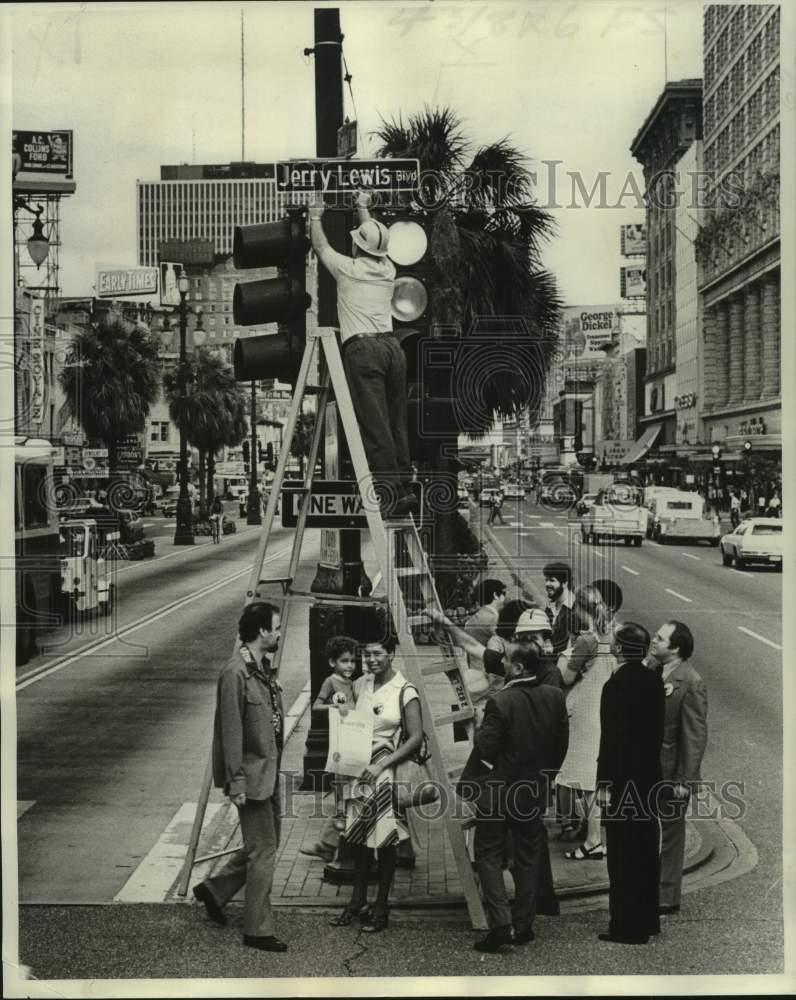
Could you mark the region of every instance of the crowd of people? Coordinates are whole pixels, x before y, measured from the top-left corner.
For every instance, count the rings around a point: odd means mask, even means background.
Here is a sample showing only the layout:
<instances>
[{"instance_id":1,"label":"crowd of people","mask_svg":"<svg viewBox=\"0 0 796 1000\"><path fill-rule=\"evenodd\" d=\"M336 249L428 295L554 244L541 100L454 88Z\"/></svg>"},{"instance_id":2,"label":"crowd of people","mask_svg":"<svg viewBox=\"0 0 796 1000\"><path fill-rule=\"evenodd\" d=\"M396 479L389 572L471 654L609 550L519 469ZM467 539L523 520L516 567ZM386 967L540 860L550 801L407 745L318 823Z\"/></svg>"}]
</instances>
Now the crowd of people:
<instances>
[{"instance_id":1,"label":"crowd of people","mask_svg":"<svg viewBox=\"0 0 796 1000\"><path fill-rule=\"evenodd\" d=\"M601 940L640 945L660 931L660 916L680 910L687 804L697 782L707 741L707 699L705 683L691 664L695 641L685 622L663 621L652 636L640 623L617 620L624 600L621 588L611 579L597 579L574 589L571 567L558 561L544 567L545 605L509 597L505 583L489 578L480 584L481 607L460 627L439 612L430 615L467 655L467 676L480 675L483 684L468 682L476 712L472 751L455 791L471 811L473 854L490 930L474 947L492 953L533 940L535 916L558 914L547 834L572 843L562 856L567 864L608 861L610 920ZM419 691L394 665L397 637L374 615L365 636L331 638L326 649L330 674L315 698L314 710L345 714L353 709L373 718L370 764L358 774L334 779L335 810L325 825L319 848L305 851L330 860L342 835L354 856L355 881L349 903L331 921L335 927L357 922L364 933L382 932L389 926L389 899L401 845L411 841L415 808L439 796L433 785L405 780L408 769L422 761L423 721ZM222 871L198 884L193 891L214 921L225 924L224 904L245 884L244 943L270 952L288 948L276 937L269 899L279 835L279 773L283 722L281 694L269 660L280 640L278 608L257 600L246 607L239 623L240 647L219 677L214 740L214 778L238 809L244 845ZM368 903L368 883L375 854L378 877L375 901ZM502 875L508 866L516 888L510 905ZM363 673L353 680L359 661Z\"/></svg>"}]
</instances>

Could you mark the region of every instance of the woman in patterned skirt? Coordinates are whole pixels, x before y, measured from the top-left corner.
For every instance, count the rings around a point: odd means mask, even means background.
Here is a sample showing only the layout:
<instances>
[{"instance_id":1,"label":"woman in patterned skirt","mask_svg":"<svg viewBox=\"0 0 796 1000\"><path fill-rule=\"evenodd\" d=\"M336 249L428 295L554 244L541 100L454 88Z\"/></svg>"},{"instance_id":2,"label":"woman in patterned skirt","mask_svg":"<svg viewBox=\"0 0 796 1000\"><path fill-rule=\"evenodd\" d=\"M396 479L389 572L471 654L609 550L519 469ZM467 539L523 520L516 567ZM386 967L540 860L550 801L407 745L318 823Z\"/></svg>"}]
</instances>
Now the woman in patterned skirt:
<instances>
[{"instance_id":1,"label":"woman in patterned skirt","mask_svg":"<svg viewBox=\"0 0 796 1000\"><path fill-rule=\"evenodd\" d=\"M397 861L398 842L409 838L409 829L402 807L409 804L394 785L395 765L411 757L420 747L423 736L421 711L418 692L392 664L396 641L392 634L365 643L363 650L364 675L355 682L356 711L372 713L374 723L371 762L349 790L345 836L355 855L355 880L351 901L331 923L335 926L346 926L359 916L364 932L378 932L388 926L388 903ZM372 908L367 905L368 877L375 850L378 867L378 887L376 900ZM400 744L402 729L402 704L406 739Z\"/></svg>"},{"instance_id":2,"label":"woman in patterned skirt","mask_svg":"<svg viewBox=\"0 0 796 1000\"><path fill-rule=\"evenodd\" d=\"M593 584L576 591L573 614L581 630L568 649L561 654L558 663L566 693L570 727L570 739L567 755L556 778L557 785L571 789L578 796L586 822L585 843L564 855L568 861L602 860L605 855L601 839L601 813L595 806L597 763L600 740L600 703L603 685L610 677L616 662L611 652L610 624L611 614L606 608L601 592Z\"/></svg>"}]
</instances>

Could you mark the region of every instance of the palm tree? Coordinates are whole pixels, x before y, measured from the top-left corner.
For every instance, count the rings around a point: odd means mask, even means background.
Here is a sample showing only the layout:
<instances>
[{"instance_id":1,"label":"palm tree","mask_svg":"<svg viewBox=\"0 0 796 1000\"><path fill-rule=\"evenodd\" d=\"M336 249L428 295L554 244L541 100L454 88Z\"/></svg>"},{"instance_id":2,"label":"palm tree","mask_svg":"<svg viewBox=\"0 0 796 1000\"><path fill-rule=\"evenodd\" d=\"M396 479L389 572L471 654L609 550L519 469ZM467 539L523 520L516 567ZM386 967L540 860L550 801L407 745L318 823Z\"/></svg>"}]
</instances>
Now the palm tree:
<instances>
[{"instance_id":1,"label":"palm tree","mask_svg":"<svg viewBox=\"0 0 796 1000\"><path fill-rule=\"evenodd\" d=\"M186 394L182 395L178 367L166 372L163 381L171 418L179 428L185 427L187 439L199 451L200 518L206 516L207 506L213 499L213 477L216 453L223 446L233 447L241 443L247 432L247 401L243 391L236 382L231 368L215 353L200 347L187 359Z\"/></svg>"},{"instance_id":2,"label":"palm tree","mask_svg":"<svg viewBox=\"0 0 796 1000\"><path fill-rule=\"evenodd\" d=\"M158 356L158 342L143 324L132 325L116 313L108 313L98 322L94 322L76 336L69 349L65 365L58 378L65 395L63 414L78 421L88 438L102 441L108 451L109 475L109 491L118 472L117 448L120 438L143 431L151 406L157 401L160 391L160 368Z\"/></svg>"},{"instance_id":3,"label":"palm tree","mask_svg":"<svg viewBox=\"0 0 796 1000\"><path fill-rule=\"evenodd\" d=\"M460 399L457 413L460 429L471 437L481 436L492 427L494 413L513 417L527 407L532 414L538 409L544 394L543 378L555 350L562 305L553 275L541 263L542 245L554 235L554 218L533 201L526 157L507 137L475 149L465 135L462 120L452 109L425 107L419 114L385 120L375 133L380 141L379 157L418 158L423 179L417 201L434 213L429 239L430 261L428 270L433 326L453 326L463 331L465 351L468 336L480 356L493 361L492 370L480 363L475 399ZM434 552L435 574L442 601L461 591L461 575L440 570L448 554L469 550L465 538L471 534L454 513L456 470L448 456L457 443L443 440L429 477L442 487L437 493L451 499L435 512ZM484 350L482 337L495 338L495 349L503 347L507 333L528 340L525 349L513 351L515 360L494 362L501 351ZM524 372L519 354L529 359Z\"/></svg>"}]
</instances>

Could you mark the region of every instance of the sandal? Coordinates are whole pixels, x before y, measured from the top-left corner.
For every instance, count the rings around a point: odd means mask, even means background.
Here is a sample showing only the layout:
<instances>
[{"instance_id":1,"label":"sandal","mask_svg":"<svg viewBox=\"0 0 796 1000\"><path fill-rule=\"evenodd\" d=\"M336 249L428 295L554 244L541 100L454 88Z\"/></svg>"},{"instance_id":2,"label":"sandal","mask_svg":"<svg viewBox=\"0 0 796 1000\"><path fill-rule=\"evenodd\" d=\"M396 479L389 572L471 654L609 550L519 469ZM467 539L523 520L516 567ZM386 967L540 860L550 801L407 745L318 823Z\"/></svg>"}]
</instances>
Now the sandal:
<instances>
[{"instance_id":1,"label":"sandal","mask_svg":"<svg viewBox=\"0 0 796 1000\"><path fill-rule=\"evenodd\" d=\"M358 903L349 903L342 911L329 921L330 926L349 926L357 917L364 916L367 906L357 902Z\"/></svg>"},{"instance_id":2,"label":"sandal","mask_svg":"<svg viewBox=\"0 0 796 1000\"><path fill-rule=\"evenodd\" d=\"M558 840L571 841L577 839L580 835L580 822L570 822L563 824L559 832L555 835L555 839Z\"/></svg>"},{"instance_id":3,"label":"sandal","mask_svg":"<svg viewBox=\"0 0 796 1000\"><path fill-rule=\"evenodd\" d=\"M590 849L582 845L573 850L564 853L564 857L568 860L580 861L589 860L603 860L605 857L605 852L601 842Z\"/></svg>"},{"instance_id":4,"label":"sandal","mask_svg":"<svg viewBox=\"0 0 796 1000\"><path fill-rule=\"evenodd\" d=\"M365 933L376 933L382 931L388 926L389 920L389 909L378 910L374 907L370 909L367 918L363 917L361 931Z\"/></svg>"}]
</instances>

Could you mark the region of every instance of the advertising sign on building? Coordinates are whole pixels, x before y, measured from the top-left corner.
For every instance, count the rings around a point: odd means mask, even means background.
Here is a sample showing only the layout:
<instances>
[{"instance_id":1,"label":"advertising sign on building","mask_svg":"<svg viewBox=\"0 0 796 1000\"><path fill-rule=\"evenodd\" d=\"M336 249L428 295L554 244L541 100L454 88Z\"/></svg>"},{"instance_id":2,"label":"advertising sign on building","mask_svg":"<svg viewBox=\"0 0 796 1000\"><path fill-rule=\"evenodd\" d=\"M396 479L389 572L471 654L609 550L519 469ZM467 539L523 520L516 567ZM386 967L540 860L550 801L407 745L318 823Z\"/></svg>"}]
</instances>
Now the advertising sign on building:
<instances>
[{"instance_id":1,"label":"advertising sign on building","mask_svg":"<svg viewBox=\"0 0 796 1000\"><path fill-rule=\"evenodd\" d=\"M12 161L14 192L58 192L66 194L74 192L75 188L73 177L73 132L69 130L35 131L14 130L12 134Z\"/></svg>"},{"instance_id":2,"label":"advertising sign on building","mask_svg":"<svg viewBox=\"0 0 796 1000\"><path fill-rule=\"evenodd\" d=\"M638 266L622 266L620 270L620 294L622 298L645 298L647 293L646 288L646 267Z\"/></svg>"},{"instance_id":3,"label":"advertising sign on building","mask_svg":"<svg viewBox=\"0 0 796 1000\"><path fill-rule=\"evenodd\" d=\"M642 256L646 257L647 251L647 241L646 228L645 224L631 224L620 226L620 237L621 255L626 257L633 256Z\"/></svg>"},{"instance_id":4,"label":"advertising sign on building","mask_svg":"<svg viewBox=\"0 0 796 1000\"><path fill-rule=\"evenodd\" d=\"M42 425L44 419L46 378L44 348L45 316L45 301L43 297L35 296L31 298L30 325L30 423Z\"/></svg>"},{"instance_id":5,"label":"advertising sign on building","mask_svg":"<svg viewBox=\"0 0 796 1000\"><path fill-rule=\"evenodd\" d=\"M598 443L596 447L597 458L600 462L610 466L619 464L630 450L634 444L633 440L613 439L607 439Z\"/></svg>"},{"instance_id":6,"label":"advertising sign on building","mask_svg":"<svg viewBox=\"0 0 796 1000\"><path fill-rule=\"evenodd\" d=\"M568 362L579 361L604 361L605 353L601 348L612 341L613 331L619 328L619 313L616 307L601 305L568 307L564 309L563 330L563 338L564 360Z\"/></svg>"},{"instance_id":7,"label":"advertising sign on building","mask_svg":"<svg viewBox=\"0 0 796 1000\"><path fill-rule=\"evenodd\" d=\"M180 306L179 280L184 270L182 263L162 261L159 265L160 275L160 305L165 306Z\"/></svg>"},{"instance_id":8,"label":"advertising sign on building","mask_svg":"<svg viewBox=\"0 0 796 1000\"><path fill-rule=\"evenodd\" d=\"M166 240L158 244L158 256L160 260L175 261L188 265L211 265L215 262L213 240L206 238L197 238L188 240Z\"/></svg>"},{"instance_id":9,"label":"advertising sign on building","mask_svg":"<svg viewBox=\"0 0 796 1000\"><path fill-rule=\"evenodd\" d=\"M97 297L112 297L129 295L156 294L158 289L158 272L156 268L148 267L130 267L126 268L98 267L96 273L96 282L95 286Z\"/></svg>"}]
</instances>

